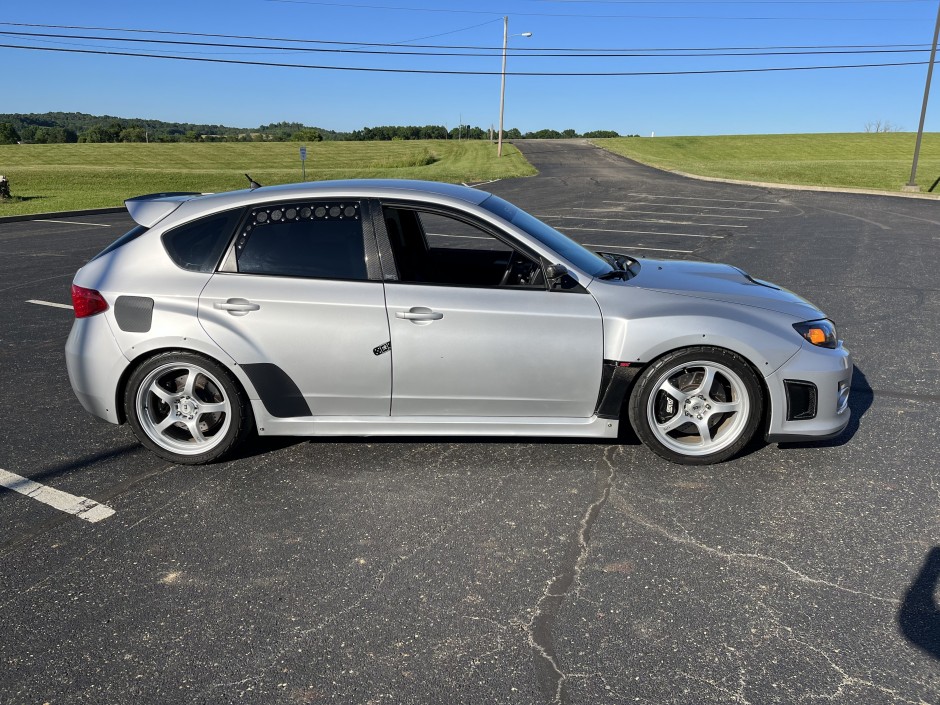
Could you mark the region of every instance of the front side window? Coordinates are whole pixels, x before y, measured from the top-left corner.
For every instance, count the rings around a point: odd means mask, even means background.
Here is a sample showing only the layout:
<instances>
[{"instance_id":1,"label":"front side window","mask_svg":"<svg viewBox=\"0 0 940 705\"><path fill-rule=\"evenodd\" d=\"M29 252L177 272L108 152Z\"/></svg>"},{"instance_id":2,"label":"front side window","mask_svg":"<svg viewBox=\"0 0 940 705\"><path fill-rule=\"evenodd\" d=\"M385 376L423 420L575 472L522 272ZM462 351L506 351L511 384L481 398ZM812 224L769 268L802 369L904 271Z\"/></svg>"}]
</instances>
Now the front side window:
<instances>
[{"instance_id":1,"label":"front side window","mask_svg":"<svg viewBox=\"0 0 940 705\"><path fill-rule=\"evenodd\" d=\"M510 246L486 230L463 219L439 212L419 210L409 207L385 205L382 210L385 226L398 269L399 280L405 282L480 287L497 287L504 286L545 288L541 266L536 260Z\"/></svg>"},{"instance_id":2,"label":"front side window","mask_svg":"<svg viewBox=\"0 0 940 705\"><path fill-rule=\"evenodd\" d=\"M613 267L596 253L592 252L528 213L496 196L492 195L479 205L491 212L518 227L547 247L554 251L591 276L600 276L611 271Z\"/></svg>"},{"instance_id":3,"label":"front side window","mask_svg":"<svg viewBox=\"0 0 940 705\"><path fill-rule=\"evenodd\" d=\"M330 201L270 205L252 209L235 245L237 268L240 273L280 276L356 280L367 279L360 203L352 201Z\"/></svg>"}]
</instances>

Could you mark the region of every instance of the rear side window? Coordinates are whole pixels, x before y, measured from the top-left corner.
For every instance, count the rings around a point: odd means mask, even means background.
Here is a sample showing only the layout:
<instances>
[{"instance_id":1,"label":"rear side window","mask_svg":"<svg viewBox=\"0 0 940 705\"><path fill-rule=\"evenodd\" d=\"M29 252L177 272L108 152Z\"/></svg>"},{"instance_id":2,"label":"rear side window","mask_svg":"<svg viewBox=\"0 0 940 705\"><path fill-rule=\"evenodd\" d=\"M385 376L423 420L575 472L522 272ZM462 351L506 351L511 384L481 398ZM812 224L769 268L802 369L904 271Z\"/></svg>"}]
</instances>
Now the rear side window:
<instances>
[{"instance_id":1,"label":"rear side window","mask_svg":"<svg viewBox=\"0 0 940 705\"><path fill-rule=\"evenodd\" d=\"M97 259L127 244L147 232L149 228L141 225L136 226L112 243L99 253L91 260Z\"/></svg>"},{"instance_id":2,"label":"rear side window","mask_svg":"<svg viewBox=\"0 0 940 705\"><path fill-rule=\"evenodd\" d=\"M343 202L315 202L275 205L256 208L251 211L243 231L236 242L237 264L240 273L280 276L357 280L367 279L360 203L347 201Z\"/></svg>"},{"instance_id":3,"label":"rear side window","mask_svg":"<svg viewBox=\"0 0 940 705\"><path fill-rule=\"evenodd\" d=\"M166 232L162 237L164 247L171 258L180 268L197 272L213 272L223 252L231 237L243 211L238 209L215 214L183 225Z\"/></svg>"}]
</instances>

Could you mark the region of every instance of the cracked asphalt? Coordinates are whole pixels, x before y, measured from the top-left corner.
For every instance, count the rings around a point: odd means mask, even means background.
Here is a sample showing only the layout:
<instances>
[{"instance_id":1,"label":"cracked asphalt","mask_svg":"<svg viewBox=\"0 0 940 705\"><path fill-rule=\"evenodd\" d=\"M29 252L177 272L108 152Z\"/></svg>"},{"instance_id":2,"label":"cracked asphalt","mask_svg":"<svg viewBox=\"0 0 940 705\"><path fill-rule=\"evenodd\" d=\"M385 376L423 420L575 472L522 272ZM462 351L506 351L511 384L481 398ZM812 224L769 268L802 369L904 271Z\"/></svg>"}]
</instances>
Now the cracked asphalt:
<instances>
[{"instance_id":1,"label":"cracked asphalt","mask_svg":"<svg viewBox=\"0 0 940 705\"><path fill-rule=\"evenodd\" d=\"M0 424L0 468L111 506L117 513L93 525L0 487L0 703L636 703L677 704L772 703L940 703L940 467L936 461L940 366L940 204L921 200L767 189L694 181L658 172L575 141L518 143L540 175L482 186L524 207L580 240L658 256L725 261L805 295L834 317L857 365L851 404L856 418L842 437L822 444L757 446L733 461L700 469L669 465L627 437L622 444L520 439L267 439L255 441L230 462L201 468L170 466L138 447L129 429L97 423L82 411L67 385L62 350L72 320L70 311L26 302L66 303L74 269L131 225L125 213L0 225Z\"/></svg>"}]
</instances>

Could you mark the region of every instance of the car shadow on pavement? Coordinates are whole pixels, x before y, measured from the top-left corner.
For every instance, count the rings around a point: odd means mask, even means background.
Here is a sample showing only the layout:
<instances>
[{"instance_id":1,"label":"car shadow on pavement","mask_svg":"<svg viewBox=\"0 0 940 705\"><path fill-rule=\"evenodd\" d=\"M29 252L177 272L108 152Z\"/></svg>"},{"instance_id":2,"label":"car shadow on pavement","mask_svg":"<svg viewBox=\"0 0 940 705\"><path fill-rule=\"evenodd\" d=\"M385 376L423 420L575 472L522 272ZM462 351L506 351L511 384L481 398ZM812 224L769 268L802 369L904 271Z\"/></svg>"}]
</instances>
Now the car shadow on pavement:
<instances>
[{"instance_id":1,"label":"car shadow on pavement","mask_svg":"<svg viewBox=\"0 0 940 705\"><path fill-rule=\"evenodd\" d=\"M916 578L907 591L898 612L897 619L901 633L914 645L936 659L940 659L940 610L934 597L940 578L940 546L935 546L929 552Z\"/></svg>"},{"instance_id":2,"label":"car shadow on pavement","mask_svg":"<svg viewBox=\"0 0 940 705\"><path fill-rule=\"evenodd\" d=\"M849 404L852 414L850 421L845 430L839 435L834 438L822 441L788 443L784 442L778 444L780 448L823 448L843 446L853 438L859 429L861 419L872 405L874 398L874 392L869 384L866 376L858 366L854 366Z\"/></svg>"},{"instance_id":3,"label":"car shadow on pavement","mask_svg":"<svg viewBox=\"0 0 940 705\"><path fill-rule=\"evenodd\" d=\"M86 469L93 465L124 457L124 456L138 452L142 454L148 452L135 441L109 450L84 456L68 462L50 466L33 473L26 475L31 481L45 484L54 479L69 474L74 471ZM0 495L7 493L12 493L15 491L0 485Z\"/></svg>"}]
</instances>

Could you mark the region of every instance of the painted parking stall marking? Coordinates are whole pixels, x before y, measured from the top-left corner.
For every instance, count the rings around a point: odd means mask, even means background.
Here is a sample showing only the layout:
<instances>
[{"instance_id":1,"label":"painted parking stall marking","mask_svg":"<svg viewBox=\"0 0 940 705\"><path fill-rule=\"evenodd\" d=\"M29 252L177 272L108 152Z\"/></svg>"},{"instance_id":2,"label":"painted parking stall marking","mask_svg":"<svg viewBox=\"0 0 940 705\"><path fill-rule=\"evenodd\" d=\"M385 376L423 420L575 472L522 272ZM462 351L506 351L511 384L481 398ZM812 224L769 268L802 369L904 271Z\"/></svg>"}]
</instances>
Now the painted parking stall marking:
<instances>
[{"instance_id":1,"label":"painted parking stall marking","mask_svg":"<svg viewBox=\"0 0 940 705\"><path fill-rule=\"evenodd\" d=\"M51 307L73 310L73 306L71 305L58 303L41 300L27 300L26 303Z\"/></svg>"},{"instance_id":2,"label":"painted parking stall marking","mask_svg":"<svg viewBox=\"0 0 940 705\"><path fill-rule=\"evenodd\" d=\"M81 226L100 227L109 228L114 226L107 224L93 223L87 222L50 219L35 219L33 222L64 224Z\"/></svg>"},{"instance_id":3,"label":"painted parking stall marking","mask_svg":"<svg viewBox=\"0 0 940 705\"><path fill-rule=\"evenodd\" d=\"M655 231L627 230L621 230L587 227L568 226L565 230L578 231L605 232L621 234L637 234L660 235L667 235L681 237L708 238L717 239L724 239L722 235L699 234L691 233L678 233L674 232L666 233Z\"/></svg>"},{"instance_id":4,"label":"painted parking stall marking","mask_svg":"<svg viewBox=\"0 0 940 705\"><path fill-rule=\"evenodd\" d=\"M700 196L665 196L631 192L623 194L629 201L598 200L595 205L567 207L536 216L570 234L589 232L619 236L623 240L620 244L596 245L584 243L589 247L604 247L625 250L641 250L687 255L699 250L681 249L685 238L694 238L703 241L725 239L737 233L745 232L754 224L782 213L788 204L778 202L725 198L708 198Z\"/></svg>"},{"instance_id":5,"label":"painted parking stall marking","mask_svg":"<svg viewBox=\"0 0 940 705\"><path fill-rule=\"evenodd\" d=\"M52 488L19 475L0 469L0 486L36 500L63 512L74 515L78 518L91 523L97 523L115 514L115 510L94 500L84 497L78 496Z\"/></svg>"}]
</instances>

